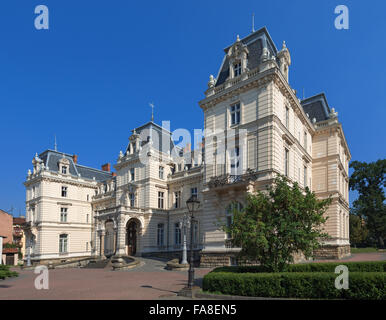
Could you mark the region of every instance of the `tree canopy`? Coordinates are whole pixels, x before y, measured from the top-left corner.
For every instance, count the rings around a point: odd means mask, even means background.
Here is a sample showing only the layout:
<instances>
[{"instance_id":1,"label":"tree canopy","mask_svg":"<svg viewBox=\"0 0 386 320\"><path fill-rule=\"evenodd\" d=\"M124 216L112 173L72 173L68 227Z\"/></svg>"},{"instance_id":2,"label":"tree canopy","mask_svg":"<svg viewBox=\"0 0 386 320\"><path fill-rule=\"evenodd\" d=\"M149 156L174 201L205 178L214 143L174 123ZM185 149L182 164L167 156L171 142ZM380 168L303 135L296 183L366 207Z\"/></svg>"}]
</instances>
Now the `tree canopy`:
<instances>
[{"instance_id":1,"label":"tree canopy","mask_svg":"<svg viewBox=\"0 0 386 320\"><path fill-rule=\"evenodd\" d=\"M303 191L297 183L290 184L287 178L279 176L267 191L260 191L255 194L247 194L245 209L233 211L233 223L229 226L224 226L224 230L231 235L232 246L241 248L239 258L253 261L257 260L270 272L283 272L292 261L295 253L302 252L307 258L312 256L314 250L320 246L320 241L329 236L321 230L327 218L323 216L331 200L330 198L322 200L317 199L316 195L307 188Z\"/></svg>"},{"instance_id":2,"label":"tree canopy","mask_svg":"<svg viewBox=\"0 0 386 320\"><path fill-rule=\"evenodd\" d=\"M354 171L351 176L349 185L351 190L356 190L359 194L358 198L353 203L353 211L359 216L365 219L366 226L369 231L369 236L376 241L381 248L383 248L386 235L386 209L384 188L386 187L386 159L385 159L370 163L355 161L351 162L350 167L354 169Z\"/></svg>"}]
</instances>

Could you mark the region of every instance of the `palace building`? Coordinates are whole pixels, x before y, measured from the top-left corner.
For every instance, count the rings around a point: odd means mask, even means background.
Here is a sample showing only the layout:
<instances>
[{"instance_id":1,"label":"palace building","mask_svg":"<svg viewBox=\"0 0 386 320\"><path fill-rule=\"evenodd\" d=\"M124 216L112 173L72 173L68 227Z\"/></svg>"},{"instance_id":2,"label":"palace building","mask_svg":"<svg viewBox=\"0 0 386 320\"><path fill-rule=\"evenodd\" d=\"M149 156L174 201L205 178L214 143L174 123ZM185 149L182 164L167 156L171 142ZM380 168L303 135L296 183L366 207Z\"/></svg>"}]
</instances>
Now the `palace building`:
<instances>
[{"instance_id":1,"label":"palace building","mask_svg":"<svg viewBox=\"0 0 386 320\"><path fill-rule=\"evenodd\" d=\"M175 146L171 132L152 121L134 129L124 152L120 152L112 171L109 163L98 170L78 164L78 156L49 149L33 158L33 171L29 171L26 181L27 245L33 262L52 260L65 261L93 256L131 255L142 256L151 255L168 257L181 254L185 229L184 217L188 212L185 201L196 194L202 206L194 213L195 221L192 225L195 255L201 266L209 266L234 264L238 249L229 246L229 237L220 226L232 222L231 212L234 206L243 208L246 193L267 189L277 174L285 175L292 181L297 181L302 188L309 187L320 198L331 196L333 200L326 213L329 217L324 227L331 237L317 253L318 256L340 258L350 254L348 222L349 207L348 196L348 166L351 156L337 112L329 107L326 97L323 93L301 100L297 98L295 90L289 84L291 56L284 42L281 51L277 49L265 27L240 40L238 36L234 44L224 49L224 56L217 77L210 76L204 99L198 103L204 114L204 138L202 143L191 150L190 144L183 148Z\"/></svg>"}]
</instances>

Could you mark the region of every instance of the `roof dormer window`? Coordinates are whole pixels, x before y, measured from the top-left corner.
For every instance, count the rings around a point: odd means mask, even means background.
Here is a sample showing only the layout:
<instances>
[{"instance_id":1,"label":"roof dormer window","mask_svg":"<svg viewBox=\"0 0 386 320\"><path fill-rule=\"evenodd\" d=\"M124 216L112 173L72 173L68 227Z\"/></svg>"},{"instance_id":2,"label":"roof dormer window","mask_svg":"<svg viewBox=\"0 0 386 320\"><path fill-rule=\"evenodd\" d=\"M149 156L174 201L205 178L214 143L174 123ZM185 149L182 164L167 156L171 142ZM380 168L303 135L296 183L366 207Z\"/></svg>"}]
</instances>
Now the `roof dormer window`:
<instances>
[{"instance_id":1,"label":"roof dormer window","mask_svg":"<svg viewBox=\"0 0 386 320\"><path fill-rule=\"evenodd\" d=\"M62 174L67 174L67 166L62 166L62 171L61 169Z\"/></svg>"},{"instance_id":2,"label":"roof dormer window","mask_svg":"<svg viewBox=\"0 0 386 320\"><path fill-rule=\"evenodd\" d=\"M236 77L240 75L241 75L242 68L241 63L242 62L237 62L233 65L234 71L234 77Z\"/></svg>"}]
</instances>

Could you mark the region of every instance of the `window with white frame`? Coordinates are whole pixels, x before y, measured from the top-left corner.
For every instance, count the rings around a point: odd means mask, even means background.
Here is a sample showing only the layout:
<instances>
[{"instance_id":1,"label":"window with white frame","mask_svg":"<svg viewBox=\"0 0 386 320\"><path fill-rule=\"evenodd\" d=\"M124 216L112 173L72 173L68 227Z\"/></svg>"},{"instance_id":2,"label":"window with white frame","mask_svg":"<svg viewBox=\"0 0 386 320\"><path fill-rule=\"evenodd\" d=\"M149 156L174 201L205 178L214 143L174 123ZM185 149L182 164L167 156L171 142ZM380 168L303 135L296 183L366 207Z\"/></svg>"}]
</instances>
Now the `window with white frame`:
<instances>
[{"instance_id":1,"label":"window with white frame","mask_svg":"<svg viewBox=\"0 0 386 320\"><path fill-rule=\"evenodd\" d=\"M158 208L163 209L164 207L164 192L158 192Z\"/></svg>"},{"instance_id":2,"label":"window with white frame","mask_svg":"<svg viewBox=\"0 0 386 320\"><path fill-rule=\"evenodd\" d=\"M135 170L136 169L132 168L130 170L130 181L134 181L135 179Z\"/></svg>"},{"instance_id":3,"label":"window with white frame","mask_svg":"<svg viewBox=\"0 0 386 320\"><path fill-rule=\"evenodd\" d=\"M194 244L198 244L199 238L198 227L198 223L196 220L193 225L193 242Z\"/></svg>"},{"instance_id":4,"label":"window with white frame","mask_svg":"<svg viewBox=\"0 0 386 320\"><path fill-rule=\"evenodd\" d=\"M163 223L159 223L157 226L157 245L159 246L163 246L164 244L164 225Z\"/></svg>"},{"instance_id":5,"label":"window with white frame","mask_svg":"<svg viewBox=\"0 0 386 320\"><path fill-rule=\"evenodd\" d=\"M240 151L239 147L236 147L230 151L230 156L229 154L230 162L230 174L233 175L237 175L239 172L240 161L239 154L240 156Z\"/></svg>"},{"instance_id":6,"label":"window with white frame","mask_svg":"<svg viewBox=\"0 0 386 320\"><path fill-rule=\"evenodd\" d=\"M289 150L286 148L284 148L284 170L285 176L289 177Z\"/></svg>"},{"instance_id":7,"label":"window with white frame","mask_svg":"<svg viewBox=\"0 0 386 320\"><path fill-rule=\"evenodd\" d=\"M307 168L308 167L304 166L304 183L303 181L304 185L304 188L307 187Z\"/></svg>"},{"instance_id":8,"label":"window with white frame","mask_svg":"<svg viewBox=\"0 0 386 320\"><path fill-rule=\"evenodd\" d=\"M289 129L289 109L286 105L285 110L285 124L287 129Z\"/></svg>"},{"instance_id":9,"label":"window with white frame","mask_svg":"<svg viewBox=\"0 0 386 320\"><path fill-rule=\"evenodd\" d=\"M159 166L159 179L164 179L164 167L163 166Z\"/></svg>"},{"instance_id":10,"label":"window with white frame","mask_svg":"<svg viewBox=\"0 0 386 320\"><path fill-rule=\"evenodd\" d=\"M62 171L61 169L62 173L63 174L67 174L67 166L62 166Z\"/></svg>"},{"instance_id":11,"label":"window with white frame","mask_svg":"<svg viewBox=\"0 0 386 320\"><path fill-rule=\"evenodd\" d=\"M236 77L240 75L241 75L242 68L241 67L241 62L237 62L233 65L234 73L234 77Z\"/></svg>"},{"instance_id":12,"label":"window with white frame","mask_svg":"<svg viewBox=\"0 0 386 320\"><path fill-rule=\"evenodd\" d=\"M197 196L198 194L198 192L197 187L193 187L192 189L191 187L191 196Z\"/></svg>"},{"instance_id":13,"label":"window with white frame","mask_svg":"<svg viewBox=\"0 0 386 320\"><path fill-rule=\"evenodd\" d=\"M307 132L304 132L304 148L307 152Z\"/></svg>"},{"instance_id":14,"label":"window with white frame","mask_svg":"<svg viewBox=\"0 0 386 320\"><path fill-rule=\"evenodd\" d=\"M67 217L68 209L65 207L61 207L60 216L60 222L67 222Z\"/></svg>"},{"instance_id":15,"label":"window with white frame","mask_svg":"<svg viewBox=\"0 0 386 320\"><path fill-rule=\"evenodd\" d=\"M59 237L59 253L67 253L68 251L68 235L66 234L61 234Z\"/></svg>"},{"instance_id":16,"label":"window with white frame","mask_svg":"<svg viewBox=\"0 0 386 320\"><path fill-rule=\"evenodd\" d=\"M174 197L175 197L174 201L175 199L174 206L176 208L180 208L181 200L181 191L176 191L178 192L174 192Z\"/></svg>"},{"instance_id":17,"label":"window with white frame","mask_svg":"<svg viewBox=\"0 0 386 320\"><path fill-rule=\"evenodd\" d=\"M135 207L135 193L131 192L132 193L129 193L130 206L133 207Z\"/></svg>"},{"instance_id":18,"label":"window with white frame","mask_svg":"<svg viewBox=\"0 0 386 320\"><path fill-rule=\"evenodd\" d=\"M61 196L63 197L67 197L67 195L68 187L66 186L62 186L61 189Z\"/></svg>"},{"instance_id":19,"label":"window with white frame","mask_svg":"<svg viewBox=\"0 0 386 320\"><path fill-rule=\"evenodd\" d=\"M241 115L240 110L240 103L236 103L236 104L230 106L230 115L231 125L235 125L240 124Z\"/></svg>"},{"instance_id":20,"label":"window with white frame","mask_svg":"<svg viewBox=\"0 0 386 320\"><path fill-rule=\"evenodd\" d=\"M180 244L181 246L181 230L180 223L175 223L175 228L174 232L175 238L175 245L179 246Z\"/></svg>"}]
</instances>

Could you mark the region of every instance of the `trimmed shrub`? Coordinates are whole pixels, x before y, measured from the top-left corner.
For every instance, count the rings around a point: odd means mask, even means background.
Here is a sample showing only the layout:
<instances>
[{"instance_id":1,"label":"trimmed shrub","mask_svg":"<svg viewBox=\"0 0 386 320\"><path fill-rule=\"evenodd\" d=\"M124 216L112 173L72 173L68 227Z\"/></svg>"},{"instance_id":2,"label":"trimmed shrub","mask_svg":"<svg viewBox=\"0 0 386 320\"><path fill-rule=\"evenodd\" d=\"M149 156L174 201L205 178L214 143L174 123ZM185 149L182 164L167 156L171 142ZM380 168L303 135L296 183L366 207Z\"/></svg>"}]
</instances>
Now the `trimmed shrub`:
<instances>
[{"instance_id":1,"label":"trimmed shrub","mask_svg":"<svg viewBox=\"0 0 386 320\"><path fill-rule=\"evenodd\" d=\"M294 264L289 265L286 272L330 272L334 273L336 266L343 265L347 266L350 272L386 272L386 261L373 261L371 262L344 262L322 263L316 263ZM213 270L212 272L221 272L244 273L260 273L268 271L262 266L227 266L225 267L220 267Z\"/></svg>"},{"instance_id":2,"label":"trimmed shrub","mask_svg":"<svg viewBox=\"0 0 386 320\"><path fill-rule=\"evenodd\" d=\"M10 271L10 266L6 265L0 265L0 279L5 279L7 277L13 277L18 276L18 273L13 271Z\"/></svg>"},{"instance_id":3,"label":"trimmed shrub","mask_svg":"<svg viewBox=\"0 0 386 320\"><path fill-rule=\"evenodd\" d=\"M204 277L203 282L203 290L211 292L219 292L223 294L244 296L294 298L319 299L386 299L386 292L385 287L386 277L386 273L382 272L368 272L364 273L358 272L350 272L349 277L349 290L343 289L339 290L335 288L335 280L338 275L334 273L320 272L315 272L299 273L295 272L275 273L247 273L211 272Z\"/></svg>"}]
</instances>

